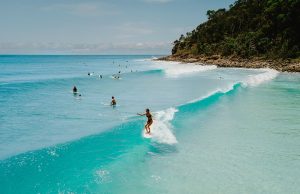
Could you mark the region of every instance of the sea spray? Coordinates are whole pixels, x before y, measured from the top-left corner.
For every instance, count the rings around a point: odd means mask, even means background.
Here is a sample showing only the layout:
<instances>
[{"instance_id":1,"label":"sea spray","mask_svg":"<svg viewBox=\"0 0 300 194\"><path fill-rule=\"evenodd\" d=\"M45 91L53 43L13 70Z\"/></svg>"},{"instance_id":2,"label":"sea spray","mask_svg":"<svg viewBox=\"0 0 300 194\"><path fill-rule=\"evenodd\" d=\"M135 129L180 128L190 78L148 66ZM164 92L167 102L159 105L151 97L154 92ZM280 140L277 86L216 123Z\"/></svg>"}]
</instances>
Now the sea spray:
<instances>
[{"instance_id":1,"label":"sea spray","mask_svg":"<svg viewBox=\"0 0 300 194\"><path fill-rule=\"evenodd\" d=\"M246 86L256 86L262 83L273 79L276 78L279 73L279 72L273 69L265 68L267 69L262 69L263 73L256 75L249 75L247 79L244 82L243 80L243 85Z\"/></svg>"},{"instance_id":2,"label":"sea spray","mask_svg":"<svg viewBox=\"0 0 300 194\"><path fill-rule=\"evenodd\" d=\"M153 125L151 127L151 132L153 141L155 141L159 143L168 144L176 144L177 142L177 140L175 136L172 131L172 126L170 122L171 121L172 121L176 112L178 112L178 110L174 108L170 108L165 110L159 111L155 113Z\"/></svg>"}]
</instances>

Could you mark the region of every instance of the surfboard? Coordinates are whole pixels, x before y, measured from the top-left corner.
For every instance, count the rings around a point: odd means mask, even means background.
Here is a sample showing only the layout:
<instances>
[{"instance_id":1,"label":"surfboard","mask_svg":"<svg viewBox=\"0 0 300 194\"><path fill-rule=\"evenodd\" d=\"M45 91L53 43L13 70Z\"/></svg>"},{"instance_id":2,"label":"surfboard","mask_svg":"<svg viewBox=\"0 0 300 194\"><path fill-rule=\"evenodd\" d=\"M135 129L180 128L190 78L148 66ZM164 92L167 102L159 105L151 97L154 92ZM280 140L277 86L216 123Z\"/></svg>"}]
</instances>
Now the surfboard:
<instances>
[{"instance_id":1,"label":"surfboard","mask_svg":"<svg viewBox=\"0 0 300 194\"><path fill-rule=\"evenodd\" d=\"M144 138L152 138L152 134L151 133L149 134L144 132L143 134Z\"/></svg>"}]
</instances>

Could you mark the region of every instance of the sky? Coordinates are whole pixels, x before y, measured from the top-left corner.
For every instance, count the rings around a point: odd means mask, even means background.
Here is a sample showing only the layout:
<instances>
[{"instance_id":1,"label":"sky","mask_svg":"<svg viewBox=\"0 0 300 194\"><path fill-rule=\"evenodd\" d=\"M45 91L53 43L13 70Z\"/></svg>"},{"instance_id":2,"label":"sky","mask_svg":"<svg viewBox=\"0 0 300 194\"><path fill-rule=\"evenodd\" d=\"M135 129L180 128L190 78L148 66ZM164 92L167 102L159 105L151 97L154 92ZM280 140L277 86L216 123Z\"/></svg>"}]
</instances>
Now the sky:
<instances>
[{"instance_id":1,"label":"sky","mask_svg":"<svg viewBox=\"0 0 300 194\"><path fill-rule=\"evenodd\" d=\"M170 54L173 42L180 37L180 35L193 30L201 23L207 21L206 11L211 9L228 8L230 4L234 3L234 0L0 0L0 54L161 54L163 55Z\"/></svg>"}]
</instances>

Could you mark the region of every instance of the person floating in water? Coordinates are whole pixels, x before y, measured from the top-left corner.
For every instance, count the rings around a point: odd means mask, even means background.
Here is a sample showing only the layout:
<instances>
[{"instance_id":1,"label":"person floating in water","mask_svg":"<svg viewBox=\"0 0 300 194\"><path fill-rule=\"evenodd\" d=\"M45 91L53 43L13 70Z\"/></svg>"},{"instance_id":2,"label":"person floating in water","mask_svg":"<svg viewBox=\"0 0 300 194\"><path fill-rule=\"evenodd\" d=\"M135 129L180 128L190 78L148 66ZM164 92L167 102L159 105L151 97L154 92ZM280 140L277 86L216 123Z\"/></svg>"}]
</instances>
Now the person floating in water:
<instances>
[{"instance_id":1,"label":"person floating in water","mask_svg":"<svg viewBox=\"0 0 300 194\"><path fill-rule=\"evenodd\" d=\"M119 74L115 74L111 76L113 77L112 78L116 79L120 79L121 78Z\"/></svg>"},{"instance_id":2,"label":"person floating in water","mask_svg":"<svg viewBox=\"0 0 300 194\"><path fill-rule=\"evenodd\" d=\"M150 126L151 126L153 122L152 115L150 112L151 111L147 108L145 113L142 114L138 113L138 115L143 116L145 115L148 119L146 125L145 124L145 129L147 134L150 134L151 130L150 131Z\"/></svg>"},{"instance_id":3,"label":"person floating in water","mask_svg":"<svg viewBox=\"0 0 300 194\"><path fill-rule=\"evenodd\" d=\"M92 73L88 72L88 76L92 75L90 74Z\"/></svg>"},{"instance_id":4,"label":"person floating in water","mask_svg":"<svg viewBox=\"0 0 300 194\"><path fill-rule=\"evenodd\" d=\"M111 106L115 107L116 105L116 101L113 95L112 97Z\"/></svg>"},{"instance_id":5,"label":"person floating in water","mask_svg":"<svg viewBox=\"0 0 300 194\"><path fill-rule=\"evenodd\" d=\"M76 94L77 94L77 90L78 91L76 86L74 86L73 89L73 93Z\"/></svg>"}]
</instances>

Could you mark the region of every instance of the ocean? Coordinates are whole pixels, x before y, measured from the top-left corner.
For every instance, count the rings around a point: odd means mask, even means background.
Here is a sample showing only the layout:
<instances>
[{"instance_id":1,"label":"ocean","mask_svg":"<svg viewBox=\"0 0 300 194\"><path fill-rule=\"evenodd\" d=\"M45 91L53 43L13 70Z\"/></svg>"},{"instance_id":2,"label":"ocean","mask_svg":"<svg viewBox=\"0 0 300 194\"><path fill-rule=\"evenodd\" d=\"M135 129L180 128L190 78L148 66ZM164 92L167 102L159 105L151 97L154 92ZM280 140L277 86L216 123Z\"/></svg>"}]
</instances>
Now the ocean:
<instances>
[{"instance_id":1,"label":"ocean","mask_svg":"<svg viewBox=\"0 0 300 194\"><path fill-rule=\"evenodd\" d=\"M68 55L1 55L0 61L0 193L114 193L131 194L138 193L224 193L300 193L300 73L282 73L268 69L218 68L212 65L206 66L152 60L160 56L138 55ZM151 127L152 138L144 138L144 128L146 117L136 115L144 112L146 108L150 108L154 121ZM112 95L116 98L117 106L111 108L110 103ZM78 87L78 94L74 95L72 91L73 86Z\"/></svg>"}]
</instances>

